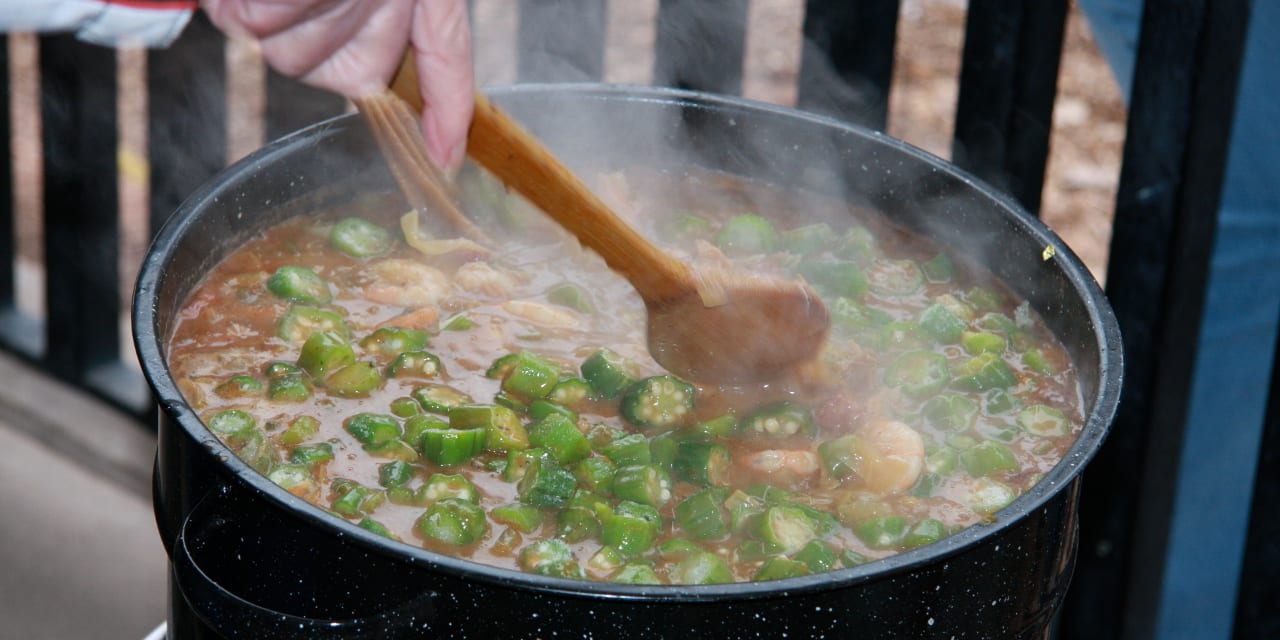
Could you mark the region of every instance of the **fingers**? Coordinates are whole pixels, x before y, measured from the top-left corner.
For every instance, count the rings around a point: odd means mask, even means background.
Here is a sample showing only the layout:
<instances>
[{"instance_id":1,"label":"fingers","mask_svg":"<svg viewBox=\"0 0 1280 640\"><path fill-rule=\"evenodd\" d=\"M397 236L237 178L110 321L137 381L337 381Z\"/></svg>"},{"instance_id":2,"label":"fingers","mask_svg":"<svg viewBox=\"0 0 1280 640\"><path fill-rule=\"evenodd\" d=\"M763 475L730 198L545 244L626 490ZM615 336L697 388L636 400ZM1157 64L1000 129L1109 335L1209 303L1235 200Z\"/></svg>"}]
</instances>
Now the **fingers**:
<instances>
[{"instance_id":1,"label":"fingers","mask_svg":"<svg viewBox=\"0 0 1280 640\"><path fill-rule=\"evenodd\" d=\"M415 5L411 38L424 104L423 129L428 150L435 161L450 171L458 170L465 156L466 136L472 119L474 83L469 19L465 0L418 0Z\"/></svg>"},{"instance_id":2,"label":"fingers","mask_svg":"<svg viewBox=\"0 0 1280 640\"><path fill-rule=\"evenodd\" d=\"M422 124L426 146L433 160L451 172L459 168L465 156L466 138L472 117L474 84L470 27L466 0L200 0L213 23L226 33L251 37L260 41L265 60L278 71L310 84L356 98L385 90L407 46L413 51L424 106Z\"/></svg>"}]
</instances>

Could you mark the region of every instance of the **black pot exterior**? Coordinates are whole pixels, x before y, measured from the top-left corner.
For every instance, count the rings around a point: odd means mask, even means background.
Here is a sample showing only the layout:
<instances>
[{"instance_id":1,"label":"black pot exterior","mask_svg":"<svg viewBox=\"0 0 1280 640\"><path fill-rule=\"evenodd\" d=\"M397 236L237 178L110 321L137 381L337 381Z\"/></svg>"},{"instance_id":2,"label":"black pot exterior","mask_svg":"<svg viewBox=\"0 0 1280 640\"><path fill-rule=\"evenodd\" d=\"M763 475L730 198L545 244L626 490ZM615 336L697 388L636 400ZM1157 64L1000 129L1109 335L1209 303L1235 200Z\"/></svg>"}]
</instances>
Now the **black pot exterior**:
<instances>
[{"instance_id":1,"label":"black pot exterior","mask_svg":"<svg viewBox=\"0 0 1280 640\"><path fill-rule=\"evenodd\" d=\"M1101 291L1069 249L1017 205L936 158L878 134L798 112L701 94L638 87L548 86L509 89L493 96L566 157L575 148L627 149L618 166L663 159L679 148L690 163L837 195L882 211L903 225L942 239L961 254L984 256L993 271L1033 305L1068 348L1080 373L1087 418L1084 433L1063 461L1033 490L999 513L992 523L965 530L936 544L852 569L773 582L697 587L652 587L568 581L486 567L387 540L336 519L280 489L237 459L206 430L180 396L163 359L177 309L210 267L254 232L301 211L346 199L360 190L391 190L393 183L360 121L342 117L278 141L228 170L188 199L160 235L145 260L135 297L134 330L141 362L162 407L155 481L156 520L172 561L170 631L172 638L465 638L469 637L746 638L1043 638L1068 585L1076 552L1079 473L1104 439L1118 401L1121 372L1119 331ZM598 169L611 161L589 158L576 165Z\"/></svg>"}]
</instances>

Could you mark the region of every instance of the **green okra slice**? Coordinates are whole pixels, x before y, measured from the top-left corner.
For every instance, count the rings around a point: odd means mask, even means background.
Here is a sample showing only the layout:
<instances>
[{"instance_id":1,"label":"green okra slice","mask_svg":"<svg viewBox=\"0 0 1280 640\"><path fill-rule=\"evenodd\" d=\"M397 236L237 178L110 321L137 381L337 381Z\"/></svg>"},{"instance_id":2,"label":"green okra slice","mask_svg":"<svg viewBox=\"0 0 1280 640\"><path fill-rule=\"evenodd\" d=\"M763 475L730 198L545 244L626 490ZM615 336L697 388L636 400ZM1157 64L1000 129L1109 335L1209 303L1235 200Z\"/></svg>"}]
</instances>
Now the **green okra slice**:
<instances>
[{"instance_id":1,"label":"green okra slice","mask_svg":"<svg viewBox=\"0 0 1280 640\"><path fill-rule=\"evenodd\" d=\"M455 546L464 546L480 541L487 531L487 520L484 510L478 505L468 501L450 498L446 498L431 504L417 522L418 531L424 538Z\"/></svg>"},{"instance_id":2,"label":"green okra slice","mask_svg":"<svg viewBox=\"0 0 1280 640\"><path fill-rule=\"evenodd\" d=\"M669 577L673 584L690 585L701 585L730 583L734 581L732 572L725 560L716 554L705 551L700 551L689 555L677 562L671 569Z\"/></svg>"},{"instance_id":3,"label":"green okra slice","mask_svg":"<svg viewBox=\"0 0 1280 640\"><path fill-rule=\"evenodd\" d=\"M332 295L328 283L312 270L305 267L290 265L279 267L269 278L266 283L267 289L280 298L290 301L313 305L324 305L332 301Z\"/></svg>"},{"instance_id":4,"label":"green okra slice","mask_svg":"<svg viewBox=\"0 0 1280 640\"><path fill-rule=\"evenodd\" d=\"M584 360L580 367L583 378L598 397L605 399L614 399L638 380L638 364L607 348L601 348Z\"/></svg>"},{"instance_id":5,"label":"green okra slice","mask_svg":"<svg viewBox=\"0 0 1280 640\"><path fill-rule=\"evenodd\" d=\"M668 428L680 425L692 417L695 404L696 390L693 385L670 375L660 375L646 378L632 385L624 392L620 401L620 410L624 418L633 425L652 428Z\"/></svg>"},{"instance_id":6,"label":"green okra slice","mask_svg":"<svg viewBox=\"0 0 1280 640\"><path fill-rule=\"evenodd\" d=\"M362 258L379 256L389 251L392 245L392 236L387 230L365 219L356 217L349 217L341 220L333 226L330 236L330 241L333 247L353 257Z\"/></svg>"}]
</instances>

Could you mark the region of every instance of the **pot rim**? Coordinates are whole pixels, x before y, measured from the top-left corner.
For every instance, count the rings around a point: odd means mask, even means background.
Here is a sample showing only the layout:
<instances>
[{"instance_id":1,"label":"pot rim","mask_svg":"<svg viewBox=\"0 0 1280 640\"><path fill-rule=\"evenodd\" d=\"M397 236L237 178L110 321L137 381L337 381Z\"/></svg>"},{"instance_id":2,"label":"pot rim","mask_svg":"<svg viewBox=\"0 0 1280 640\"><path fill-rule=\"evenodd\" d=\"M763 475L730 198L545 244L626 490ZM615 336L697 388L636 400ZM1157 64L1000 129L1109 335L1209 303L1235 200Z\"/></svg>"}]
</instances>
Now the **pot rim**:
<instances>
[{"instance_id":1,"label":"pot rim","mask_svg":"<svg viewBox=\"0 0 1280 640\"><path fill-rule=\"evenodd\" d=\"M273 141L207 180L180 205L156 236L142 264L136 284L133 311L134 342L143 371L160 405L198 444L210 450L237 480L301 520L389 559L446 573L454 577L536 592L601 599L693 602L761 599L848 586L901 574L964 552L1035 512L1061 491L1068 490L1103 442L1117 409L1121 388L1123 361L1119 326L1100 286L1072 250L1041 221L1024 210L1012 197L998 191L969 173L921 149L877 131L821 115L735 97L642 85L572 83L564 84L528 84L485 90L499 103L504 96L571 94L590 100L657 103L697 107L721 112L766 113L833 129L877 142L962 179L970 188L1006 211L1020 230L1055 248L1055 261L1085 304L1091 331L1100 346L1097 387L1093 397L1083 399L1091 408L1079 437L1061 461L1030 490L996 513L991 522L969 527L938 542L855 567L788 579L700 586L627 585L535 575L445 555L369 532L285 491L238 458L205 427L181 395L163 357L164 345L157 331L157 295L178 242L192 225L194 216L231 175L270 167L280 157L292 154L340 132L356 115L350 114L323 121Z\"/></svg>"}]
</instances>

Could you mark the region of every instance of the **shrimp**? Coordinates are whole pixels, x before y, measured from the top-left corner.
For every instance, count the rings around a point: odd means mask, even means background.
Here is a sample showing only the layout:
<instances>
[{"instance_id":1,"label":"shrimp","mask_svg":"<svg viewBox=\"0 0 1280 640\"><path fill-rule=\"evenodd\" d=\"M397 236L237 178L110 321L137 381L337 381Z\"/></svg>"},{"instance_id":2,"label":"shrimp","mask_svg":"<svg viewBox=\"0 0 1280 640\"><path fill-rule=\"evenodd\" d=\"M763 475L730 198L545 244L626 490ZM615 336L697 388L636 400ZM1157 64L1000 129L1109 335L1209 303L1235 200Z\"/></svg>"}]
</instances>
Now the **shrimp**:
<instances>
[{"instance_id":1,"label":"shrimp","mask_svg":"<svg viewBox=\"0 0 1280 640\"><path fill-rule=\"evenodd\" d=\"M857 432L859 453L851 459L854 474L861 479L868 489L881 494L896 494L904 492L914 486L923 471L925 454L923 440L919 433L903 422L889 419L878 419L870 422Z\"/></svg>"},{"instance_id":2,"label":"shrimp","mask_svg":"<svg viewBox=\"0 0 1280 640\"><path fill-rule=\"evenodd\" d=\"M460 288L468 292L477 293L496 298L509 298L514 290L517 283L516 278L510 274L496 269L487 263L475 261L467 263L459 267L454 277L454 283Z\"/></svg>"},{"instance_id":3,"label":"shrimp","mask_svg":"<svg viewBox=\"0 0 1280 640\"><path fill-rule=\"evenodd\" d=\"M796 487L817 476L820 470L820 460L815 452L807 450L768 449L751 452L737 457L734 461L739 470L757 479L791 487Z\"/></svg>"},{"instance_id":4,"label":"shrimp","mask_svg":"<svg viewBox=\"0 0 1280 640\"><path fill-rule=\"evenodd\" d=\"M517 300L510 300L502 304L502 308L512 315L536 324L552 327L567 328L578 328L579 320L576 314L570 310L551 306L531 301Z\"/></svg>"},{"instance_id":5,"label":"shrimp","mask_svg":"<svg viewBox=\"0 0 1280 640\"><path fill-rule=\"evenodd\" d=\"M371 265L375 276L374 282L363 289L363 297L372 302L412 308L434 305L444 296L448 287L448 279L444 273L435 268L416 261L403 259L387 259Z\"/></svg>"},{"instance_id":6,"label":"shrimp","mask_svg":"<svg viewBox=\"0 0 1280 640\"><path fill-rule=\"evenodd\" d=\"M439 317L439 311L433 307L422 307L396 316L378 325L380 327L390 326L427 331L434 329Z\"/></svg>"}]
</instances>

